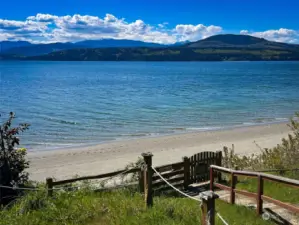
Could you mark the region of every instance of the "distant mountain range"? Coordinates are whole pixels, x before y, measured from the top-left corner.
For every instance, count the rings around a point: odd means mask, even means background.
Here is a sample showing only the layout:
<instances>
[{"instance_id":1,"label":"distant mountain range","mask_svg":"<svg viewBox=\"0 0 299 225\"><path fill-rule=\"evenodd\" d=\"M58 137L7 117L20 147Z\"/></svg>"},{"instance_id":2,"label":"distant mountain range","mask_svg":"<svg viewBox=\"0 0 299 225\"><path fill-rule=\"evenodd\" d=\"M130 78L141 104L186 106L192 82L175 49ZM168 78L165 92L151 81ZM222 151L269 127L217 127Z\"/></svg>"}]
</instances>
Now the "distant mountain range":
<instances>
[{"instance_id":1,"label":"distant mountain range","mask_svg":"<svg viewBox=\"0 0 299 225\"><path fill-rule=\"evenodd\" d=\"M266 60L299 60L299 45L275 42L260 38L254 37L247 35L222 34L209 37L200 41L183 43L177 43L173 45L163 45L138 41L126 40L105 39L101 40L88 40L75 43L32 44L24 42L20 43L16 42L12 44L7 42L1 48L5 50L0 53L0 59L5 60L40 60L63 61L149 61L228 61L245 60L249 61Z\"/></svg>"},{"instance_id":2,"label":"distant mountain range","mask_svg":"<svg viewBox=\"0 0 299 225\"><path fill-rule=\"evenodd\" d=\"M12 48L15 48L28 46L33 45L29 42L25 41L1 41L0 44L0 53L2 53Z\"/></svg>"},{"instance_id":3,"label":"distant mountain range","mask_svg":"<svg viewBox=\"0 0 299 225\"><path fill-rule=\"evenodd\" d=\"M86 48L99 48L122 47L166 47L168 46L155 43L142 42L142 41L127 40L105 39L100 40L87 40L74 43L69 42L63 43L36 44L31 43L22 41L6 41L0 42L0 54L10 55L27 56L34 56L46 54L57 51L65 50L69 49Z\"/></svg>"}]
</instances>

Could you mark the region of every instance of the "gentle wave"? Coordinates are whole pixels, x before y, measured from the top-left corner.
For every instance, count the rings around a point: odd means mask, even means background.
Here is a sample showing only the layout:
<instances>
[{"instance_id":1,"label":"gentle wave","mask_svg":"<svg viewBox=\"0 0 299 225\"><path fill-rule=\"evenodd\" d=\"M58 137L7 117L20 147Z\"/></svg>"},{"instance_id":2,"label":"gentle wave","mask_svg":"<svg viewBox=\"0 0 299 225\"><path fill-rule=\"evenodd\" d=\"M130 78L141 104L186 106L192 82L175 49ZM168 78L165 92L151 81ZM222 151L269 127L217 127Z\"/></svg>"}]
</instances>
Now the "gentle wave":
<instances>
[{"instance_id":1,"label":"gentle wave","mask_svg":"<svg viewBox=\"0 0 299 225\"><path fill-rule=\"evenodd\" d=\"M75 62L45 62L41 63L31 62L0 62L1 70L1 81L4 85L0 89L1 114L5 115L12 110L17 114L17 123L25 122L31 124L30 129L22 134L21 143L31 146L40 146L64 148L72 145L98 143L114 140L139 138L181 133L208 131L228 128L252 126L270 123L284 122L299 109L299 71L298 62L232 62L228 63L200 62L189 63L181 62L172 63L164 62L141 63L137 62L83 62L79 64Z\"/></svg>"},{"instance_id":2,"label":"gentle wave","mask_svg":"<svg viewBox=\"0 0 299 225\"><path fill-rule=\"evenodd\" d=\"M73 121L71 121L60 119L49 117L43 117L44 120L58 123L63 124L76 125L80 125L80 123Z\"/></svg>"}]
</instances>

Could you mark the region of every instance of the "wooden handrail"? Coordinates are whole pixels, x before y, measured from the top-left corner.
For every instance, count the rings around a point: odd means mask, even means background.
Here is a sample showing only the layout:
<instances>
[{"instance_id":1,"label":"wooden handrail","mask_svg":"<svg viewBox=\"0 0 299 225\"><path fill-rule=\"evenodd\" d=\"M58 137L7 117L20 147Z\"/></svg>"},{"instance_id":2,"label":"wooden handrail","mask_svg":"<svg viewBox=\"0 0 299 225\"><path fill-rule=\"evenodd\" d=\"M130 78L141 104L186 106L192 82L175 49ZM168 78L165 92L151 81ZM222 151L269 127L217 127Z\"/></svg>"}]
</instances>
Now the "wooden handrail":
<instances>
[{"instance_id":1,"label":"wooden handrail","mask_svg":"<svg viewBox=\"0 0 299 225\"><path fill-rule=\"evenodd\" d=\"M266 179L274 181L281 183L287 184L293 186L299 187L299 180L292 179L274 175L259 172L243 171L235 170L222 167L214 165L211 165L210 168L212 168L218 171L230 173L234 173L234 175L235 175L254 176L255 177L262 176L263 179Z\"/></svg>"},{"instance_id":2,"label":"wooden handrail","mask_svg":"<svg viewBox=\"0 0 299 225\"><path fill-rule=\"evenodd\" d=\"M289 204L280 201L264 195L263 191L264 187L264 180L268 180L280 183L291 186L297 188L299 187L299 180L292 179L278 176L259 172L246 171L242 171L230 169L214 165L210 165L210 189L213 190L214 186L222 189L230 191L230 203L234 205L235 199L235 193L247 196L248 197L252 197L256 198L257 202L257 212L260 216L262 214L263 204L263 200L271 202L284 208L292 211L299 214L299 207ZM248 192L243 190L237 190L236 187L236 179L235 179L238 175L241 176L255 177L258 178L258 182L257 193ZM231 186L229 187L218 183L214 183L214 171L229 173L231 176Z\"/></svg>"}]
</instances>

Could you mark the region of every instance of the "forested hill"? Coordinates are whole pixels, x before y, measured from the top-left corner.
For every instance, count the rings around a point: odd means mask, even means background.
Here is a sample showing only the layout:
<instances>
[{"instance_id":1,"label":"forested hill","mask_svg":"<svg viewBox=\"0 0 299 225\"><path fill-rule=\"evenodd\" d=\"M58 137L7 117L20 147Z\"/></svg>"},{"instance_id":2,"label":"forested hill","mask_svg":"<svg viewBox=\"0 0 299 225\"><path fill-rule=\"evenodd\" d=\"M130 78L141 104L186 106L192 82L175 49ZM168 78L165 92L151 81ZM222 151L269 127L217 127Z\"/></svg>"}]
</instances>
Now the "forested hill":
<instances>
[{"instance_id":1,"label":"forested hill","mask_svg":"<svg viewBox=\"0 0 299 225\"><path fill-rule=\"evenodd\" d=\"M2 55L2 59L42 60L59 61L238 61L281 60L299 60L299 45L295 45L268 41L267 40L246 35L217 35L199 41L190 43L180 46L156 47L116 47L110 48L76 48L52 52L48 54L28 57L22 57L15 55Z\"/></svg>"}]
</instances>

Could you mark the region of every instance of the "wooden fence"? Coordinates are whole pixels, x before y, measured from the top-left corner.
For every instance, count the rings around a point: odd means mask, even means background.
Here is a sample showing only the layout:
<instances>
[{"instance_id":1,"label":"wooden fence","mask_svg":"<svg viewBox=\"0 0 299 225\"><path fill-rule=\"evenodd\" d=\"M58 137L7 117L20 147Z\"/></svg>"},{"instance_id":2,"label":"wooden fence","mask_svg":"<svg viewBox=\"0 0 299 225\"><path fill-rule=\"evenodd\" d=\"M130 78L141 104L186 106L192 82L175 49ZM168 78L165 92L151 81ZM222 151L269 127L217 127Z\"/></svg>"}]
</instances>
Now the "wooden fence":
<instances>
[{"instance_id":1,"label":"wooden fence","mask_svg":"<svg viewBox=\"0 0 299 225\"><path fill-rule=\"evenodd\" d=\"M210 152L201 152L194 155L190 157L190 181L191 183L195 183L202 182L210 180L210 176L209 169L210 165L216 165L221 166L222 156L222 151L212 152L208 151ZM219 179L221 179L220 176Z\"/></svg>"},{"instance_id":2,"label":"wooden fence","mask_svg":"<svg viewBox=\"0 0 299 225\"><path fill-rule=\"evenodd\" d=\"M255 198L257 202L257 214L261 215L263 211L263 200L277 205L281 207L296 213L299 213L299 207L294 205L288 204L265 195L264 194L264 180L272 181L284 184L295 188L299 188L299 180L296 180L282 177L268 174L264 173L254 172L243 171L233 170L218 166L214 165L210 165L210 190L213 191L215 186L223 190L226 190L230 192L230 203L233 204L235 203L235 193L240 194L248 197ZM243 190L236 189L237 179L238 176L241 176L257 178L258 182L257 189L257 193L254 193ZM230 187L219 183L214 182L214 177L216 171L230 174L231 178L230 177L231 183Z\"/></svg>"},{"instance_id":3,"label":"wooden fence","mask_svg":"<svg viewBox=\"0 0 299 225\"><path fill-rule=\"evenodd\" d=\"M202 152L194 155L190 157L184 157L181 162L174 163L156 167L156 170L174 186L183 189L187 189L190 184L204 181L208 181L210 177L209 170L209 166L212 164L221 165L221 161L222 157L221 151L216 152ZM47 178L46 183L47 185L48 195L52 197L55 186L60 186L80 181L100 179L112 177L120 174L124 175L138 173L138 186L140 191L144 193L144 189L146 182L147 184L146 177L147 172L145 167L140 168L134 168L130 170L121 170L113 172L92 176L87 176L69 179L65 180L55 181L51 178ZM152 170L148 179L151 179L152 184L152 191L156 193L160 192L169 191L171 188L157 175ZM148 160L145 155L143 155L145 162ZM149 160L152 160L152 155L151 155Z\"/></svg>"}]
</instances>

